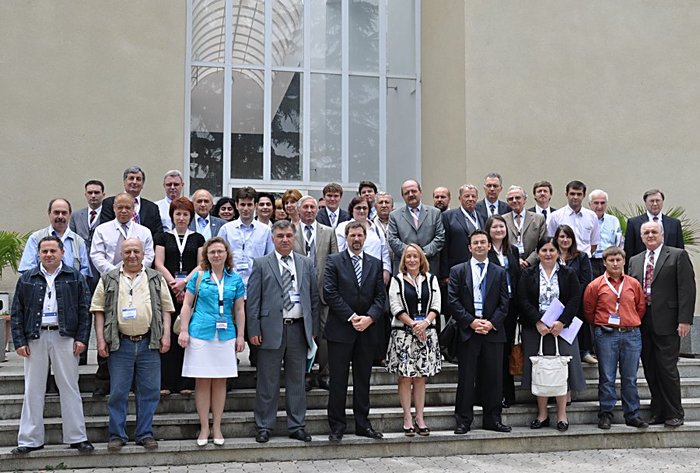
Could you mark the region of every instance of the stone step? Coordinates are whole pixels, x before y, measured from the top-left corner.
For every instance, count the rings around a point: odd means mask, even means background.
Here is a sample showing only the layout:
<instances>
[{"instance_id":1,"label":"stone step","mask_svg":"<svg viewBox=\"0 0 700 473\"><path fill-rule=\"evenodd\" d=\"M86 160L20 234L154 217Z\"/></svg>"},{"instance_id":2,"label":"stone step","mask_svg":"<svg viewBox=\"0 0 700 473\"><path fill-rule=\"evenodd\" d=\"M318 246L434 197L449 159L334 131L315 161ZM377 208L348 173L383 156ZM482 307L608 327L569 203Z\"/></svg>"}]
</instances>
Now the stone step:
<instances>
[{"instance_id":1,"label":"stone step","mask_svg":"<svg viewBox=\"0 0 700 473\"><path fill-rule=\"evenodd\" d=\"M221 447L210 445L202 448L196 446L194 440L181 440L161 441L157 450L147 451L130 443L119 453L108 453L105 443L95 443L96 451L85 456L59 445L49 445L43 450L22 456L10 455L10 447L0 447L0 461L5 471L92 468L104 466L142 468L167 465L192 465L204 463L321 460L401 456L425 456L427 451L436 456L466 455L504 453L569 451L573 450L631 448L695 448L700 434L700 421L688 421L684 426L672 429L657 425L646 429L637 429L615 424L611 430L603 431L594 426L573 424L565 434L550 428L535 430L518 426L509 434L495 433L476 429L463 436L454 435L451 428L443 430L434 429L429 437L406 437L400 433L385 433L384 440L372 440L347 434L340 444L330 444L325 435L317 434L312 442L306 444L283 437L273 437L268 444L257 444L252 438L230 439Z\"/></svg>"},{"instance_id":2,"label":"stone step","mask_svg":"<svg viewBox=\"0 0 700 473\"><path fill-rule=\"evenodd\" d=\"M171 440L194 439L199 429L199 422L196 413L175 413L158 415L154 419L154 433L158 439ZM252 411L244 412L224 412L222 428L225 437L238 439L254 436L254 420ZM389 408L373 408L370 415L373 426L380 431L395 432L400 431L403 420L401 408L391 407ZM453 405L426 407L425 414L426 424L435 430L448 430L454 428ZM567 410L570 423L576 425L597 423L598 403L593 401L573 402ZM536 405L516 405L503 411L503 419L505 423L515 426L527 426L536 414ZM306 428L312 435L323 436L328 433L328 426L326 409L309 409L306 418ZM108 437L108 416L86 416L86 425L89 439L96 441L106 441ZM0 447L16 445L16 438L19 425L19 419L0 420ZM61 443L61 418L54 417L45 419L46 442L50 444ZM700 398L684 399L685 417L688 421L700 421ZM286 435L286 418L283 411L278 413L276 431L280 435ZM481 409L476 407L473 427L479 427L481 423ZM642 416L648 416L649 400L642 400ZM128 432L133 432L135 417L131 414L128 418ZM621 407L617 405L615 415L615 422L622 423ZM352 412L348 409L348 432L352 432L353 427Z\"/></svg>"},{"instance_id":3,"label":"stone step","mask_svg":"<svg viewBox=\"0 0 700 473\"><path fill-rule=\"evenodd\" d=\"M436 383L432 382L426 385L426 406L454 406L456 392L456 383ZM256 393L254 389L237 389L228 394L225 408L225 412L250 412L254 409ZM157 411L157 415L195 412L194 396L172 395L162 398ZM382 385L370 387L371 405L374 407L400 407L396 385ZM19 394L4 395L0 408L0 420L18 419L21 414L23 395ZM107 398L94 398L88 393L82 393L84 416L107 416ZM314 389L307 393L307 409L323 409L327 406L328 392L320 389ZM683 398L700 398L700 378L683 378L681 385ZM587 380L587 386L585 390L575 394L574 401L598 401L597 380ZM48 394L46 398L44 414L45 418L60 417L60 398L54 394ZM533 404L535 399L530 392L516 387L516 401L520 403ZM650 395L646 380L642 378L637 381L641 399L648 399ZM285 409L285 389L280 390L279 409ZM129 413L136 413L132 394L129 405ZM352 406L352 387L350 387L347 398L347 405ZM616 385L619 399L620 399L620 382L618 378Z\"/></svg>"}]
</instances>

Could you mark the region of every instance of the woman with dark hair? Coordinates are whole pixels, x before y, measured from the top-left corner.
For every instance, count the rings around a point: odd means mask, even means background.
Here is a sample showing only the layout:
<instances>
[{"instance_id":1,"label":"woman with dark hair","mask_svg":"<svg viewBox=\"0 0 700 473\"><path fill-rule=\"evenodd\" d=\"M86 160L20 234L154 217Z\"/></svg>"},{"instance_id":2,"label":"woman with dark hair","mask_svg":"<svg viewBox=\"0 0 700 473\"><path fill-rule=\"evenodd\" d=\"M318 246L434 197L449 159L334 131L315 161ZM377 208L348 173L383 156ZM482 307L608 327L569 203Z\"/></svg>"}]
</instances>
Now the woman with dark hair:
<instances>
[{"instance_id":1,"label":"woman with dark hair","mask_svg":"<svg viewBox=\"0 0 700 473\"><path fill-rule=\"evenodd\" d=\"M507 316L504 322L507 341L504 345L503 370L503 395L502 404L505 409L515 402L515 393L514 380L509 370L509 358L514 341L518 316L517 295L517 286L521 272L519 261L519 252L517 246L510 244L506 222L502 216L494 215L486 221L485 230L491 241L491 249L488 255L489 261L502 267L506 270L509 298L509 307Z\"/></svg>"},{"instance_id":2,"label":"woman with dark hair","mask_svg":"<svg viewBox=\"0 0 700 473\"><path fill-rule=\"evenodd\" d=\"M195 271L201 258L201 249L205 242L204 237L200 234L187 229L195 214L195 210L192 202L187 197L181 197L173 200L170 205L169 214L173 224L173 229L169 232L164 232L157 235L155 239L155 258L154 263L155 269L162 273L168 285L175 308L174 318L180 314L185 294L185 288L187 281ZM193 381L181 378L184 350L176 344L172 344L171 349L167 352L161 355L161 395L167 396L174 391L184 395L192 395ZM177 336L173 331L170 339L175 340Z\"/></svg>"},{"instance_id":3,"label":"woman with dark hair","mask_svg":"<svg viewBox=\"0 0 700 473\"><path fill-rule=\"evenodd\" d=\"M572 228L566 224L562 224L556 230L554 236L554 243L560 254L560 264L568 266L578 277L581 294L581 303L576 314L584 321L578 335L581 360L590 364L597 364L597 359L592 355L593 345L593 339L591 327L584 319L582 298L586 287L592 280L592 268L588 254L578 251L575 234Z\"/></svg>"},{"instance_id":4,"label":"woman with dark hair","mask_svg":"<svg viewBox=\"0 0 700 473\"><path fill-rule=\"evenodd\" d=\"M282 202L283 206L288 218L295 226L299 224L300 219L297 207L297 202L301 199L302 195L299 190L293 189L289 189L283 194L282 198Z\"/></svg>"},{"instance_id":5,"label":"woman with dark hair","mask_svg":"<svg viewBox=\"0 0 700 473\"><path fill-rule=\"evenodd\" d=\"M218 217L228 222L235 220L238 216L238 214L235 203L234 199L227 197L221 197L217 202L213 209L212 214L213 216Z\"/></svg>"},{"instance_id":6,"label":"woman with dark hair","mask_svg":"<svg viewBox=\"0 0 700 473\"><path fill-rule=\"evenodd\" d=\"M289 218L285 210L284 211L284 206L281 198L277 198L279 199L275 199L274 205L274 209L273 214L271 220L273 223L279 220L283 220Z\"/></svg>"},{"instance_id":7,"label":"woman with dark hair","mask_svg":"<svg viewBox=\"0 0 700 473\"><path fill-rule=\"evenodd\" d=\"M224 445L221 423L226 397L226 379L238 376L236 353L244 349L245 312L244 307L245 288L241 277L233 271L233 256L228 244L220 237L213 237L206 242L202 250L201 272L195 272L189 281L181 313L181 329L177 343L185 349L182 376L196 378L195 403L200 422L200 431L197 441L197 446L206 446L209 435L209 411L212 413L212 430L214 445Z\"/></svg>"},{"instance_id":8,"label":"woman with dark hair","mask_svg":"<svg viewBox=\"0 0 700 473\"><path fill-rule=\"evenodd\" d=\"M580 305L581 293L577 275L569 267L559 264L559 252L552 237L547 237L538 242L537 249L539 260L537 264L524 270L521 275L517 291L520 312L519 316L522 327L522 339L525 362L521 385L524 389L530 389L532 365L529 357L537 354L541 338L543 343L543 354L548 355L555 355L555 339L565 327L569 326L576 314ZM577 337L571 345L559 337L558 344L560 354L573 357L568 366L568 382L569 390L577 391L585 389L585 380L580 360ZM551 425L547 409L548 397L537 396L538 416L530 422L530 429L537 429ZM567 395L556 396L557 418L556 428L561 432L567 431L569 425L566 409L567 405ZM556 298L565 307L558 320L549 327L541 321L542 316Z\"/></svg>"}]
</instances>

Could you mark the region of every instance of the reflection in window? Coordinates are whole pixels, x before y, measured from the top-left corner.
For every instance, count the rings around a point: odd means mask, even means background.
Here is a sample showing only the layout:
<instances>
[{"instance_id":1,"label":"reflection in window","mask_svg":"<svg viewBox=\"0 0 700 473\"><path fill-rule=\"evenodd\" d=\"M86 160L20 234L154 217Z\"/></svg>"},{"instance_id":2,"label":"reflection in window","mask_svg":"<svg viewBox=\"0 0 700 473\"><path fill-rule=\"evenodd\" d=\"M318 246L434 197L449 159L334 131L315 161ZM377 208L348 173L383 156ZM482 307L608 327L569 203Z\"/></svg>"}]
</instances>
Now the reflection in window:
<instances>
[{"instance_id":1,"label":"reflection in window","mask_svg":"<svg viewBox=\"0 0 700 473\"><path fill-rule=\"evenodd\" d=\"M301 73L276 72L274 76L272 86L273 114L271 126L271 161L272 165L271 176L272 180L302 180L301 164Z\"/></svg>"},{"instance_id":2,"label":"reflection in window","mask_svg":"<svg viewBox=\"0 0 700 473\"><path fill-rule=\"evenodd\" d=\"M379 73L379 11L378 0L350 0L349 7L349 62L350 70L354 72L366 72Z\"/></svg>"},{"instance_id":3,"label":"reflection in window","mask_svg":"<svg viewBox=\"0 0 700 473\"><path fill-rule=\"evenodd\" d=\"M231 116L231 177L245 179L263 179L263 151L264 123L263 88L260 82L264 76L263 71L243 70L233 70L233 82Z\"/></svg>"},{"instance_id":4,"label":"reflection in window","mask_svg":"<svg viewBox=\"0 0 700 473\"><path fill-rule=\"evenodd\" d=\"M222 153L223 147L223 76L224 70L219 68L192 67L190 132L190 185L192 189L203 188L209 189L214 195L220 195L222 190L221 176L223 171Z\"/></svg>"},{"instance_id":5,"label":"reflection in window","mask_svg":"<svg viewBox=\"0 0 700 473\"><path fill-rule=\"evenodd\" d=\"M364 180L371 180L379 183L379 82L378 78L350 76L349 81L349 160L352 165L350 169L350 181L357 182Z\"/></svg>"},{"instance_id":6,"label":"reflection in window","mask_svg":"<svg viewBox=\"0 0 700 473\"><path fill-rule=\"evenodd\" d=\"M342 152L341 129L342 125L341 80L341 75L319 74L311 74L310 121L310 180L323 182L338 181L342 180Z\"/></svg>"},{"instance_id":7,"label":"reflection in window","mask_svg":"<svg viewBox=\"0 0 700 473\"><path fill-rule=\"evenodd\" d=\"M342 26L342 10L340 1L332 2L325 0L310 0L307 4L311 11L310 30L311 40L309 44L311 67L315 69L341 70L342 48L341 36Z\"/></svg>"}]
</instances>

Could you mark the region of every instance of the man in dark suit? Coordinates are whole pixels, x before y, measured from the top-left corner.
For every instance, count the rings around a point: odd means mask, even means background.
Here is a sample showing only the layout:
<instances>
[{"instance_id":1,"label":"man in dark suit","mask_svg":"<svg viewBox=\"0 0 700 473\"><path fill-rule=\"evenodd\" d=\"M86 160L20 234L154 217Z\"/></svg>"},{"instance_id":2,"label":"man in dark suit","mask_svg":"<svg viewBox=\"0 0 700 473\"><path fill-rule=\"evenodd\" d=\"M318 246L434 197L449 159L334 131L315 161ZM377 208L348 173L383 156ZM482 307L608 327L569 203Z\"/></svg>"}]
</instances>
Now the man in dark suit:
<instances>
[{"instance_id":1,"label":"man in dark suit","mask_svg":"<svg viewBox=\"0 0 700 473\"><path fill-rule=\"evenodd\" d=\"M651 413L650 424L664 424L669 427L678 427L684 423L684 413L681 403L680 378L677 365L680 348L680 339L690 333L695 308L696 290L694 271L687 252L664 244L664 228L660 223L651 221L641 224L641 239L645 247L644 252L632 257L629 266L629 274L641 283L645 294L647 305L646 313L642 323L642 349L641 358L645 374L651 393Z\"/></svg>"},{"instance_id":2,"label":"man in dark suit","mask_svg":"<svg viewBox=\"0 0 700 473\"><path fill-rule=\"evenodd\" d=\"M459 197L460 207L445 211L442 215L442 221L445 232L445 239L440 262L440 279L446 286L452 266L465 262L471 257L469 250L469 235L478 229L483 229L484 223L475 210L478 198L478 190L473 184L464 184L459 189Z\"/></svg>"},{"instance_id":3,"label":"man in dark suit","mask_svg":"<svg viewBox=\"0 0 700 473\"><path fill-rule=\"evenodd\" d=\"M642 241L640 229L643 223L652 221L660 223L663 228L664 245L682 249L684 249L684 245L681 224L679 220L667 215L663 215L662 210L665 197L662 191L656 189L652 189L645 192L643 196L644 201L647 211L646 213L629 219L626 228L624 244L624 250L627 256L627 261L631 261L631 257L645 251L645 246Z\"/></svg>"},{"instance_id":4,"label":"man in dark suit","mask_svg":"<svg viewBox=\"0 0 700 473\"><path fill-rule=\"evenodd\" d=\"M483 186L485 193L485 198L477 203L476 210L484 224L490 216L497 214L498 216L509 212L511 210L506 203L499 200L499 195L503 188L501 174L495 173L490 173L485 176Z\"/></svg>"},{"instance_id":5,"label":"man in dark suit","mask_svg":"<svg viewBox=\"0 0 700 473\"><path fill-rule=\"evenodd\" d=\"M256 400L254 414L257 431L256 440L259 444L269 441L270 433L275 428L280 382L280 372L284 369L286 391L287 423L290 438L310 443L311 437L305 430L306 396L304 386L307 358L307 352L314 350L315 344L313 337L319 334L318 320L318 287L312 262L309 258L292 251L295 237L293 224L287 220L280 220L272 226L274 252L254 260L253 269L247 285L247 310L248 334L251 344L258 346Z\"/></svg>"},{"instance_id":6,"label":"man in dark suit","mask_svg":"<svg viewBox=\"0 0 700 473\"><path fill-rule=\"evenodd\" d=\"M102 202L105 197L104 188L104 184L98 180L89 180L85 185L85 196L89 207L82 208L73 213L70 220L70 229L79 235L85 240L87 248L90 249L94 230L97 226L99 222L102 208ZM93 277L87 279L88 285L92 294L96 288L99 277L99 273L90 260L91 270Z\"/></svg>"},{"instance_id":7,"label":"man in dark suit","mask_svg":"<svg viewBox=\"0 0 700 473\"><path fill-rule=\"evenodd\" d=\"M351 220L351 216L344 210L339 208L343 193L343 189L341 185L337 183L329 183L322 189L325 207L320 209L317 214L316 220L322 224L335 229L339 223L346 221Z\"/></svg>"},{"instance_id":8,"label":"man in dark suit","mask_svg":"<svg viewBox=\"0 0 700 473\"><path fill-rule=\"evenodd\" d=\"M218 236L221 229L227 222L221 218L210 215L211 210L214 204L212 195L207 189L198 189L192 195L191 199L194 205L196 214L192 219L189 226L190 230L195 231L203 235L207 239Z\"/></svg>"},{"instance_id":9,"label":"man in dark suit","mask_svg":"<svg viewBox=\"0 0 700 473\"><path fill-rule=\"evenodd\" d=\"M537 261L537 253L536 249L538 242L547 235L547 230L546 219L532 211L526 211L524 207L527 200L527 195L522 187L518 186L511 186L507 193L507 201L512 211L503 216L509 233L509 239L511 243L517 246L520 253L520 265L522 269L534 265Z\"/></svg>"},{"instance_id":10,"label":"man in dark suit","mask_svg":"<svg viewBox=\"0 0 700 473\"><path fill-rule=\"evenodd\" d=\"M488 235L483 230L476 230L470 236L470 249L472 256L469 261L451 268L448 290L448 295L452 316L456 321L459 330L458 361L458 369L459 377L455 405L456 434L466 434L470 430L473 417L473 409L477 391L481 394L483 409L483 428L499 432L511 432L511 427L502 423L501 417L503 345L506 341L504 323L508 310L508 292L506 272L503 268L488 261L488 253L491 247ZM478 386L474 383L478 377Z\"/></svg>"},{"instance_id":11,"label":"man in dark suit","mask_svg":"<svg viewBox=\"0 0 700 473\"><path fill-rule=\"evenodd\" d=\"M393 252L393 264L394 272L398 271L399 263L407 244L414 243L420 246L428 259L430 266L430 271L439 274L440 252L444 245L444 228L442 222L442 214L437 208L421 203L422 191L420 184L414 180L406 180L401 187L402 196L406 205L391 212L387 233L387 241Z\"/></svg>"},{"instance_id":12,"label":"man in dark suit","mask_svg":"<svg viewBox=\"0 0 700 473\"><path fill-rule=\"evenodd\" d=\"M328 418L330 429L329 441L337 443L342 439L346 426L345 409L350 363L353 369L353 409L356 435L376 439L384 438L381 433L373 429L368 418L370 403L369 391L371 370L376 344L380 342L379 327L385 307L386 297L383 279L383 266L381 261L363 252L366 230L361 222L350 222L345 229L348 250L328 256L324 278L324 296L329 312L324 334L328 342L330 385L328 405Z\"/></svg>"},{"instance_id":13,"label":"man in dark suit","mask_svg":"<svg viewBox=\"0 0 700 473\"><path fill-rule=\"evenodd\" d=\"M160 211L157 205L149 200L141 197L141 193L145 182L145 173L139 166L133 166L126 169L123 174L124 191L133 197L135 205L133 221L148 228L151 232L154 242L156 239L157 235L163 232ZM104 198L100 220L100 224L115 220L114 205L114 196Z\"/></svg>"},{"instance_id":14,"label":"man in dark suit","mask_svg":"<svg viewBox=\"0 0 700 473\"><path fill-rule=\"evenodd\" d=\"M553 190L551 183L545 179L541 181L538 181L533 184L533 197L536 203L536 205L528 209L527 210L543 216L548 224L551 214L558 209L550 206Z\"/></svg>"}]
</instances>

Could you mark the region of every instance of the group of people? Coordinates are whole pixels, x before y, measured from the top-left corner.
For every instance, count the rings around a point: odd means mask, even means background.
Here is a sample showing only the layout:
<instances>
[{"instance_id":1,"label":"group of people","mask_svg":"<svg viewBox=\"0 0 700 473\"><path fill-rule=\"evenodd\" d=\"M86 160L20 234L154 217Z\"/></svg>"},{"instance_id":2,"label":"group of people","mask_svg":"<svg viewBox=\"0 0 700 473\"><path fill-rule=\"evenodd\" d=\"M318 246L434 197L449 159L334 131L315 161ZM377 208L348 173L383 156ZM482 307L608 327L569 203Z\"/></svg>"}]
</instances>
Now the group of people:
<instances>
[{"instance_id":1,"label":"group of people","mask_svg":"<svg viewBox=\"0 0 700 473\"><path fill-rule=\"evenodd\" d=\"M285 378L288 437L311 442L305 423L307 390L328 389L329 440L340 442L347 428L345 410L349 373L352 365L354 434L381 440L369 419L371 366L381 364L397 376L405 436L431 435L424 416L426 380L443 368L438 338L443 316L457 326L459 376L455 406L456 435L470 432L475 404L483 405L483 428L506 433L512 429L502 421L502 411L515 401L515 385L507 364L518 326L526 356L522 387L530 387L530 359L543 343L545 354L553 354L556 340L561 354L570 356L568 383L571 392L585 388L581 362L599 364L600 428L610 428L614 404L616 368L620 367L625 423L644 428L635 381L640 355L652 395L650 424L683 425L677 360L682 336L688 335L696 301L693 268L683 246L680 222L662 213L664 193L655 189L643 194L648 213L629 220L624 239L617 219L606 213L608 195L599 189L588 194L590 210L582 206L587 186L576 180L566 186L567 207L551 209L552 185L545 180L534 184L535 207L525 211L527 194L521 186L511 186L502 202L502 177L494 172L484 178L485 199L471 183L459 187L459 207L449 210L451 195L446 187L435 188L432 205L423 202L421 183L410 179L400 186L404 206L394 210L394 198L369 181L361 182L346 211L340 208L344 188L334 182L323 187L323 202L290 188L276 204L274 196L246 186L216 202L206 189L195 190L190 198L182 196L184 181L180 171L168 171L163 178L164 199L153 203L141 196L146 174L136 165L123 171L124 192L106 198L102 181L92 180L85 184L87 207L74 212L66 199L53 199L48 206L49 226L31 235L23 254L11 318L13 345L25 362L25 396L15 455L44 448L43 409L46 379L51 368L61 393L64 442L84 453L94 449L86 436L78 385L78 362L87 347L93 318L98 352L97 396L109 393L109 450L118 451L127 443L126 416L129 391L134 390L138 410L134 441L148 449L158 448L151 423L160 398L175 392L194 396L200 423L197 445L223 445L222 418L229 379L238 376L238 355L248 343L251 366L256 367L255 440L267 443L275 427L281 371ZM556 429L566 431L568 395L557 397ZM537 398L538 413L530 428L550 425L546 398ZM580 319L583 326L570 343L558 336ZM556 305L561 313L553 324L544 324L542 316Z\"/></svg>"}]
</instances>

